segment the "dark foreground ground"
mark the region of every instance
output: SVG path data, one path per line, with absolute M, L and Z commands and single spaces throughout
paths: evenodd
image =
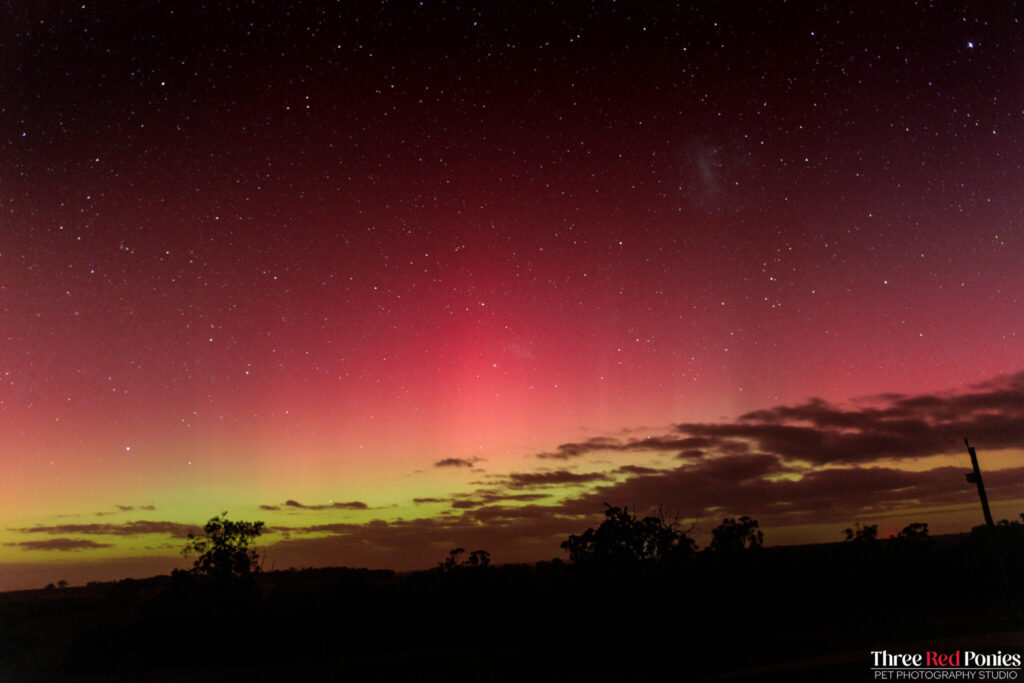
M 573 565 L 560 562 L 494 567 L 457 567 L 411 574 L 339 568 L 275 572 L 247 581 L 213 582 L 188 574 L 69 588 L 0 594 L 0 680 L 172 681 L 391 680 L 598 680 L 873 681 L 870 652 L 1024 651 L 1024 631 L 1015 616 L 1021 605 L 1017 596 L 1024 570 L 1024 544 L 1009 536 L 1000 545 L 1012 596 L 1008 602 L 991 540 L 977 534 L 908 544 L 844 544 L 766 549 L 728 555 L 705 553 L 660 563 L 598 561 Z

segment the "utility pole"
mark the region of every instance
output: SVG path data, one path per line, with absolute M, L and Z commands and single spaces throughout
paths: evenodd
M 966 445 L 972 462 L 973 472 L 966 475 L 966 481 L 976 484 L 978 493 L 983 510 L 985 520 L 987 527 L 991 529 L 995 526 L 991 513 L 976 453 L 974 448 L 970 446 L 967 438 L 965 436 L 964 440 Z
M 1005 602 L 1011 620 L 1020 620 L 1011 592 L 1002 552 L 986 494 L 976 452 L 965 436 L 964 440 L 971 459 L 973 471 L 966 474 L 966 481 L 976 484 L 983 511 L 989 538 L 1000 571 Z

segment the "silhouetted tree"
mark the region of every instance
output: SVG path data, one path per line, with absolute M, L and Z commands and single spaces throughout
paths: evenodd
M 437 569 L 444 571 L 450 571 L 460 564 L 460 555 L 466 551 L 462 548 L 455 548 L 450 551 L 448 558 L 447 557 L 438 564 Z
M 597 529 L 588 529 L 581 535 L 572 535 L 560 546 L 569 553 L 570 561 L 577 563 L 598 559 L 615 560 L 631 562 L 661 559 L 694 553 L 697 545 L 685 533 L 677 528 L 678 524 L 658 517 L 650 516 L 640 519 L 628 512 L 628 508 L 612 507 L 606 503 L 605 520 Z
M 58 588 L 63 589 L 67 588 L 68 584 L 67 580 L 60 579 L 57 584 Z
M 843 531 L 846 537 L 846 542 L 866 546 L 872 546 L 877 544 L 877 525 L 867 525 L 861 526 L 858 522 L 854 528 L 848 528 Z
M 442 572 L 449 572 L 459 568 L 484 569 L 490 566 L 490 553 L 484 550 L 477 550 L 472 552 L 465 559 L 461 559 L 461 555 L 466 551 L 462 548 L 455 548 L 450 551 L 449 556 L 439 563 L 436 569 Z
M 886 572 L 895 583 L 908 582 L 921 583 L 921 564 L 927 562 L 935 549 L 935 544 L 930 536 L 927 523 L 915 522 L 904 527 L 898 534 L 889 536 L 885 544 L 884 561 L 877 563 L 877 571 Z M 846 543 L 848 547 L 867 555 L 876 555 L 878 545 L 873 543 L 865 544 Z M 866 573 L 861 571 L 862 577 Z
M 1024 513 L 1020 513 L 1020 520 L 1022 521 L 1014 520 L 1003 519 L 997 522 L 997 526 L 1002 527 L 1017 527 L 1024 526 L 1023 521 L 1024 523 Z
M 892 540 L 902 543 L 912 543 L 917 544 L 926 542 L 930 540 L 928 527 L 927 523 L 914 522 L 903 528 Z
M 1020 521 L 1004 519 L 997 522 L 994 534 L 1008 562 L 1017 565 L 1024 565 L 1024 522 L 1024 514 L 1020 514 Z M 972 536 L 988 534 L 989 530 L 983 527 L 972 529 Z
M 476 550 L 471 553 L 464 564 L 468 567 L 474 567 L 485 568 L 490 565 L 490 554 L 484 550 Z
M 712 532 L 712 540 L 710 546 L 710 551 L 732 553 L 760 549 L 763 545 L 763 532 L 760 531 L 758 522 L 748 516 L 743 516 L 738 519 L 726 518 Z
M 933 550 L 934 543 L 930 536 L 927 523 L 915 522 L 903 528 L 898 534 L 889 537 L 886 545 L 890 559 L 902 564 L 911 572 L 916 571 L 916 562 L 920 561 Z M 891 569 L 895 572 L 895 566 Z
M 239 522 L 228 520 L 225 513 L 210 519 L 204 527 L 204 537 L 198 537 L 190 533 L 183 551 L 184 556 L 197 555 L 192 572 L 216 579 L 226 579 L 250 577 L 259 572 L 258 553 L 249 546 L 262 532 L 264 522 Z

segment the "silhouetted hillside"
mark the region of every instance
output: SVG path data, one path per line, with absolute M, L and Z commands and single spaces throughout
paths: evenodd
M 750 549 L 739 552 L 695 552 L 648 561 L 634 559 L 568 563 L 558 560 L 531 565 L 441 564 L 436 569 L 406 574 L 346 568 L 277 571 L 223 584 L 191 573 L 70 588 L 8 593 L 0 596 L 0 634 L 3 680 L 48 680 L 61 677 L 188 676 L 271 678 L 287 672 L 330 675 L 359 674 L 387 678 L 441 679 L 454 671 L 474 671 L 485 680 L 520 680 L 552 657 L 561 672 L 583 673 L 597 678 L 640 677 L 668 664 L 688 676 L 757 667 L 804 657 L 883 646 L 1006 629 L 1011 612 L 999 585 L 997 563 L 985 533 L 945 537 Z M 1019 528 L 1000 528 L 1009 576 L 1024 573 L 1024 547 Z

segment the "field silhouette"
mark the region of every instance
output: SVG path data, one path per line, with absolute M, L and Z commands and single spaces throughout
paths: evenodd
M 569 561 L 559 559 L 528 565 L 492 566 L 488 551 L 455 549 L 433 569 L 409 573 L 349 568 L 294 569 L 264 573 L 236 565 L 234 572 L 206 571 L 177 571 L 171 576 L 0 594 L 0 680 L 297 680 L 350 677 L 359 680 L 539 679 L 650 680 L 717 678 L 726 674 L 737 680 L 868 680 L 871 649 L 899 650 L 899 643 L 962 643 L 981 638 L 1006 650 L 1021 644 L 1005 633 L 1019 628 L 1019 580 L 1024 570 L 1024 524 L 1004 521 L 993 530 L 978 526 L 971 534 L 930 537 L 925 524 L 914 523 L 890 539 L 878 539 L 874 527 L 849 528 L 846 541 L 819 545 L 766 548 L 755 519 L 724 519 L 708 548 L 699 551 L 683 529 L 660 517 L 638 518 L 627 509 L 608 506 L 603 524 L 565 540 Z M 1014 592 L 1009 601 L 998 578 L 1002 560 Z

